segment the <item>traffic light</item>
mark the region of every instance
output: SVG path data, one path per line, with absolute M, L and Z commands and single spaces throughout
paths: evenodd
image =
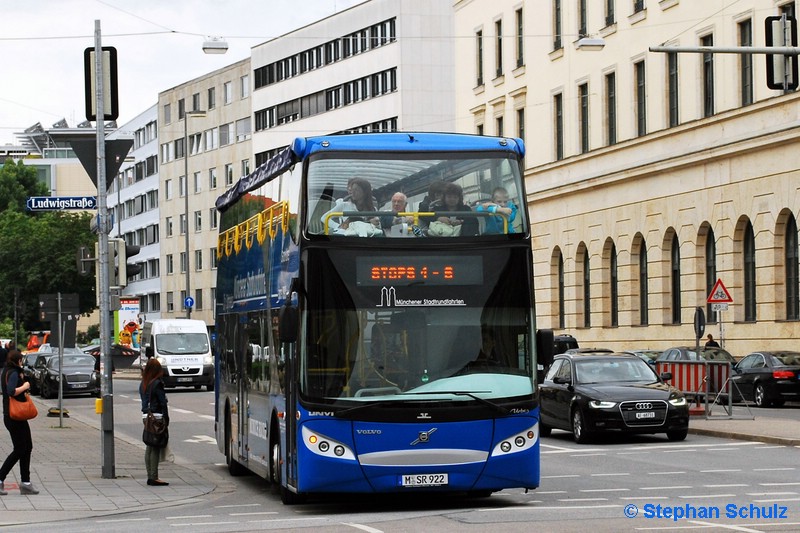
M 117 260 L 118 282 L 120 286 L 126 286 L 128 279 L 137 275 L 142 271 L 142 264 L 132 263 L 128 263 L 129 258 L 139 253 L 141 246 L 126 244 L 123 239 L 114 239 L 117 243 Z
M 108 263 L 107 288 L 113 288 L 118 286 L 118 273 L 116 265 L 116 245 L 115 240 L 109 239 L 107 248 L 108 258 Z M 99 295 L 101 294 L 100 271 L 99 266 L 96 270 L 96 292 L 99 302 Z M 99 260 L 100 255 L 99 250 L 99 243 L 95 241 L 94 248 L 95 260 Z

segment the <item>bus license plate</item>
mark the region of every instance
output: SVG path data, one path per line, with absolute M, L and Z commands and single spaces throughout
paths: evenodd
M 441 473 L 439 474 L 426 474 L 402 475 L 401 480 L 401 485 L 409 487 L 421 487 L 440 486 L 448 484 L 448 473 Z
M 177 382 L 191 382 L 193 378 L 189 377 L 179 377 L 178 379 L 177 377 Z

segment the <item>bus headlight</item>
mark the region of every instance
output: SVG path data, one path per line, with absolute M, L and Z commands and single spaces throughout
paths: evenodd
M 309 429 L 305 425 L 302 428 L 302 440 L 308 450 L 317 455 L 332 458 L 355 460 L 355 454 L 348 446 L 331 438 Z
M 538 424 L 511 436 L 509 436 L 496 445 L 491 452 L 491 456 L 502 456 L 526 450 L 535 445 L 538 440 Z

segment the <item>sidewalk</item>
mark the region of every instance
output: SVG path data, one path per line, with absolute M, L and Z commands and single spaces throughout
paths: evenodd
M 797 419 L 771 417 L 761 416 L 757 407 L 751 407 L 749 412 L 746 407 L 738 405 L 733 407 L 734 418 L 727 418 L 725 409 L 715 405 L 711 417 L 697 416 L 690 416 L 689 433 L 726 438 L 761 442 L 789 446 L 800 446 L 800 423 Z
M 144 444 L 115 434 L 114 452 L 115 458 L 114 479 L 102 478 L 101 436 L 98 421 L 83 420 L 74 416 L 63 419 L 63 428 L 59 427 L 59 417 L 47 417 L 47 407 L 35 397 L 40 416 L 30 422 L 34 446 L 31 464 L 31 482 L 41 493 L 37 495 L 23 496 L 18 491 L 19 469 L 17 464 L 7 478 L 5 485 L 8 495 L 0 497 L 0 527 L 5 526 L 100 516 L 156 507 L 164 507 L 189 502 L 215 491 L 221 486 L 230 486 L 228 482 L 206 469 L 166 462 L 159 464 L 160 476 L 171 483 L 168 487 L 148 487 L 144 461 Z M 6 428 L 0 428 L 0 462 L 10 453 L 12 446 Z

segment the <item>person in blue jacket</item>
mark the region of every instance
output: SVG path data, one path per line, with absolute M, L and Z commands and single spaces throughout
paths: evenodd
M 507 233 L 515 233 L 512 224 L 516 217 L 518 209 L 516 205 L 509 200 L 509 195 L 506 189 L 502 187 L 496 187 L 492 193 L 492 201 L 480 203 L 475 208 L 476 212 L 481 212 L 498 213 L 505 216 L 508 222 Z M 485 222 L 484 234 L 500 234 L 504 233 L 504 229 L 503 216 L 494 216 L 490 217 L 486 217 Z

